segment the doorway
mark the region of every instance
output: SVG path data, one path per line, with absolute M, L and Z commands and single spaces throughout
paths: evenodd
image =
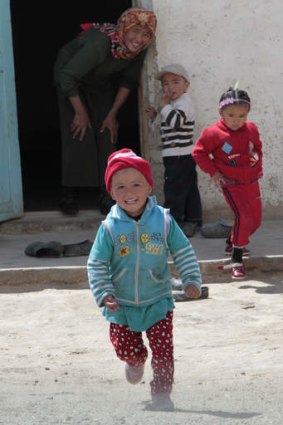
M 81 0 L 80 2 L 60 1 L 60 8 L 55 8 L 53 2 L 48 1 L 38 2 L 33 2 L 32 11 L 27 11 L 27 3 L 23 1 L 10 0 L 13 41 L 16 87 L 20 152 L 23 186 L 24 211 L 57 210 L 60 196 L 61 164 L 61 154 L 59 120 L 56 91 L 53 84 L 53 67 L 57 53 L 60 47 L 78 34 L 82 22 L 110 22 L 115 23 L 117 19 L 124 10 L 132 6 L 132 0 L 127 0 L 95 2 L 91 0 Z M 140 143 L 138 113 L 138 93 L 134 90 L 121 110 L 119 116 L 119 133 L 118 148 L 128 147 L 140 154 Z M 87 188 L 80 191 L 80 197 L 79 201 L 81 209 L 96 208 L 97 204 L 95 189 Z

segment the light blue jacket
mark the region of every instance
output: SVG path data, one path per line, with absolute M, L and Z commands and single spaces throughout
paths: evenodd
M 181 276 L 184 288 L 191 283 L 200 289 L 201 285 L 201 276 L 199 266 L 191 244 L 173 218 L 166 209 L 157 205 L 155 196 L 151 196 L 148 200 L 145 210 L 140 220 L 136 221 L 127 215 L 117 204 L 113 206 L 106 218 L 102 223 L 97 233 L 88 261 L 87 267 L 90 287 L 98 305 L 102 307 L 104 298 L 112 293 L 121 306 L 139 307 L 146 307 L 165 299 L 172 298 L 168 260 L 169 252 L 172 256 L 176 267 Z

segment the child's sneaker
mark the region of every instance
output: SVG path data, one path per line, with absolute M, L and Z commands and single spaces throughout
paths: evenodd
M 140 382 L 143 376 L 144 372 L 144 366 L 146 365 L 142 364 L 137 366 L 131 366 L 127 363 L 126 362 L 125 368 L 125 372 L 127 381 L 130 383 L 135 385 L 136 384 Z
M 174 404 L 170 397 L 170 393 L 159 393 L 155 394 L 152 394 L 152 402 L 150 406 L 150 410 L 159 411 L 174 411 Z
M 226 248 L 225 249 L 225 255 L 227 256 L 231 256 L 233 247 L 232 244 L 227 244 Z M 245 247 L 243 247 L 243 256 L 249 256 L 250 254 L 250 250 Z
M 244 279 L 246 276 L 244 265 L 241 263 L 233 263 L 231 266 L 231 270 L 232 278 L 237 280 Z

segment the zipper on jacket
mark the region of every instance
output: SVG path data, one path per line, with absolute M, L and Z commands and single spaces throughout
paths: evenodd
M 138 287 L 139 273 L 140 255 L 139 232 L 140 227 L 139 226 L 139 222 L 136 222 L 136 232 L 137 238 L 136 245 L 137 243 L 136 250 L 136 257 L 135 276 L 135 283 L 134 281 L 135 289 L 135 304 L 137 304 L 137 306 L 139 302 L 138 293 Z

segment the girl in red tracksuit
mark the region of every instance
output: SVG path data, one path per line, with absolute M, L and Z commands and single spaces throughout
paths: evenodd
M 246 91 L 230 88 L 221 96 L 219 104 L 220 121 L 204 130 L 195 145 L 192 154 L 197 164 L 202 170 L 210 175 L 213 183 L 221 188 L 226 201 L 235 216 L 230 241 L 232 245 L 231 270 L 233 279 L 242 279 L 246 276 L 242 258 L 247 251 L 245 247 L 249 242 L 250 236 L 261 226 L 262 209 L 258 179 L 262 177 L 262 145 L 257 127 L 252 122 L 246 121 L 251 105 L 250 99 Z

